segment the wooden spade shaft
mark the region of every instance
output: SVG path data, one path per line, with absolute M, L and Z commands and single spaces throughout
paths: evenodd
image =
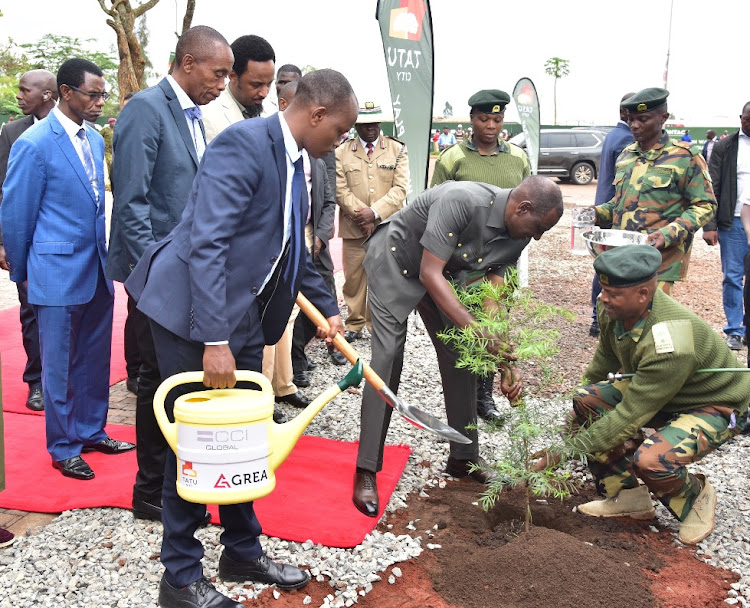
M 405 419 L 419 428 L 423 428 L 445 439 L 456 442 L 467 444 L 472 443 L 469 439 L 459 432 L 430 414 L 402 400 L 393 393 L 378 374 L 372 369 L 368 363 L 363 361 L 363 374 L 365 378 L 387 403 L 392 407 Z M 301 310 L 317 327 L 321 327 L 328 331 L 329 327 L 327 320 L 319 310 L 302 294 L 298 292 L 297 303 Z M 334 338 L 333 345 L 353 364 L 362 359 L 359 353 L 338 333 Z

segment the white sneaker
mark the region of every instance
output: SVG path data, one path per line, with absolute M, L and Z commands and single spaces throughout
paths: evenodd
M 715 489 L 706 479 L 704 475 L 699 474 L 695 475 L 703 482 L 703 488 L 692 507 L 685 520 L 680 523 L 679 534 L 678 536 L 680 541 L 686 544 L 695 544 L 703 540 L 713 531 L 715 523 L 715 511 L 717 500 Z
M 637 488 L 621 490 L 617 496 L 601 500 L 592 501 L 578 506 L 578 511 L 586 515 L 597 517 L 628 517 L 641 520 L 646 519 L 652 519 L 655 515 L 655 510 L 647 486 L 641 486 Z

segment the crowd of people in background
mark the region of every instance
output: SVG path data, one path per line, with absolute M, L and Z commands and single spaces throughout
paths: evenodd
M 495 386 L 512 402 L 522 393 L 522 379 L 479 377 L 455 367 L 456 353 L 435 336 L 447 326 L 471 327 L 476 320 L 457 299 L 447 279 L 463 290 L 479 280 L 502 283 L 524 247 L 556 226 L 563 212 L 561 188 L 551 179 L 532 176 L 527 152 L 509 141 L 503 118 L 511 96 L 499 89 L 479 89 L 468 101 L 470 125 L 433 131 L 429 145 L 438 156 L 429 189 L 408 203 L 409 157 L 406 144 L 382 133 L 383 111 L 376 101 L 357 97 L 345 76 L 327 68 L 304 75 L 295 63 L 278 64 L 272 44 L 257 35 L 241 36 L 231 44 L 215 29 L 197 25 L 179 37 L 171 72 L 156 85 L 123 98 L 121 112 L 98 131 L 93 128 L 109 95 L 100 67 L 85 59 L 69 58 L 56 73 L 36 69 L 21 77 L 17 99 L 24 116 L 0 130 L 0 265 L 17 285 L 26 358 L 27 408 L 45 413 L 48 450 L 53 467 L 66 477 L 86 482 L 96 475 L 82 455 L 95 450 L 112 456 L 136 449 L 138 468 L 131 497 L 134 517 L 163 522 L 161 606 L 242 606 L 218 592 L 203 574 L 197 528 L 211 521 L 205 506 L 186 501 L 176 493 L 177 466 L 153 414 L 154 395 L 162 380 L 181 371 L 202 370 L 207 388 L 233 387 L 235 368 L 261 371 L 271 382 L 276 402 L 304 409 L 313 366 L 304 349 L 316 334 L 324 338 L 333 365 L 347 363 L 332 341 L 338 332 L 349 342 L 371 339 L 372 366 L 395 394 L 399 387 L 408 315 L 417 309 L 437 351 L 449 425 L 467 435 L 467 443 L 451 442 L 446 473 L 486 483 L 494 476 L 480 456 L 476 419 L 497 422 L 503 417 L 493 398 Z M 589 463 L 603 500 L 583 505 L 580 512 L 595 516 L 653 517 L 652 492 L 681 523 L 680 539 L 694 544 L 712 532 L 716 495 L 709 481 L 685 468 L 744 429 L 749 396 L 746 385 L 691 373 L 699 367 L 737 367 L 730 350 L 740 350 L 747 331 L 750 212 L 750 104 L 744 105 L 737 133 L 709 131 L 700 150 L 687 129 L 677 142 L 665 132 L 668 90 L 649 88 L 621 97 L 618 123 L 605 139 L 595 203 L 599 227 L 644 232 L 650 247 L 598 257 L 592 289 L 591 336 L 600 338 L 587 385 L 576 394 L 570 420 L 595 456 Z M 281 589 L 299 589 L 311 579 L 307 571 L 268 559 L 260 545 L 261 527 L 250 503 L 221 506 L 223 552 L 217 570 L 224 581 L 275 583 Z M 702 227 L 705 243 L 721 247 L 726 343 L 670 296 L 673 282 L 686 279 L 694 235 Z M 354 507 L 371 518 L 383 514 L 377 484 L 391 411 L 369 384 L 363 392 L 360 436 L 352 496 Z M 136 444 L 115 439 L 105 433 L 115 281 L 124 284 L 128 295 L 125 347 L 129 390 L 136 395 Z M 338 212 L 347 320 L 341 321 L 330 248 Z M 325 332 L 298 313 L 296 293 L 306 295 L 329 321 Z M 622 368 L 636 375 L 625 384 L 607 385 L 603 372 Z M 677 432 L 687 419 L 711 439 L 707 445 Z M 632 437 L 642 426 L 653 426 L 665 441 L 652 438 Z M 113 196 L 110 233 L 105 235 L 105 195 Z M 682 458 L 664 458 L 663 445 L 677 446 Z M 502 336 L 482 335 L 495 354 Z M 0 529 L 0 546 L 9 545 L 14 536 Z M 554 455 L 546 454 L 538 466 L 554 464 Z M 286 420 L 278 406 L 273 420 Z

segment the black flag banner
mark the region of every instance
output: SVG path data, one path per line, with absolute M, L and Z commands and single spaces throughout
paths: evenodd
M 429 163 L 430 137 L 432 119 L 434 66 L 432 22 L 428 0 L 378 0 L 376 15 L 380 27 L 384 50 L 394 118 L 394 136 L 405 143 L 408 147 L 410 171 L 409 198 L 413 198 L 426 188 Z

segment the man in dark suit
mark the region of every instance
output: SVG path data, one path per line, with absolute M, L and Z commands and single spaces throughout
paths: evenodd
M 614 178 L 617 159 L 624 148 L 635 141 L 627 122 L 628 111 L 620 106 L 619 113 L 620 119 L 615 127 L 606 136 L 603 144 L 599 172 L 597 176 L 597 186 L 595 198 L 595 205 L 601 205 L 612 199 L 615 194 Z M 592 293 L 591 297 L 592 309 L 592 321 L 589 331 L 590 336 L 598 337 L 599 329 L 596 311 L 596 302 L 601 290 L 598 275 L 594 274 L 592 282 Z M 631 92 L 624 95 L 620 101 L 624 101 L 635 94 Z
M 17 99 L 19 107 L 24 114 L 23 118 L 7 123 L 0 131 L 0 205 L 2 202 L 2 184 L 5 178 L 11 146 L 24 131 L 47 116 L 54 107 L 58 97 L 56 79 L 50 71 L 38 69 L 30 71 L 23 75 L 19 81 Z M 28 358 L 23 375 L 23 380 L 30 388 L 25 406 L 34 411 L 42 411 L 44 407 L 43 393 L 41 384 L 41 361 L 38 324 L 28 300 L 27 285 L 23 283 L 16 283 L 20 305 L 20 316 L 24 349 Z M 0 269 L 9 270 L 0 230 Z
M 300 82 L 295 99 L 284 113 L 235 123 L 220 133 L 210 146 L 201 163 L 181 222 L 166 239 L 149 247 L 125 285 L 142 312 L 149 317 L 160 370 L 165 377 L 184 371 L 203 370 L 203 384 L 215 389 L 235 386 L 235 369 L 261 370 L 263 345 L 277 342 L 287 323 L 298 291 L 302 291 L 326 316 L 331 327 L 326 342 L 343 329 L 336 305 L 305 249 L 304 224 L 308 207 L 300 149 L 305 148 L 314 159 L 332 152 L 341 135 L 353 125 L 357 114 L 357 101 L 347 80 L 338 72 L 322 69 L 307 75 Z M 162 498 L 164 533 L 161 558 L 166 570 L 159 589 L 159 604 L 166 608 L 188 606 L 220 608 L 241 606 L 217 592 L 203 576 L 201 561 L 204 549 L 193 535 L 205 511 L 204 506 L 186 502 L 176 492 L 177 459 L 167 457 Z M 220 506 L 224 549 L 219 565 L 219 576 L 225 580 L 264 582 L 289 590 L 302 587 L 309 581 L 309 573 L 270 561 L 264 554 L 259 539 L 262 530 L 250 503 Z M 176 389 L 166 404 L 168 415 L 172 414 Z M 196 390 L 187 384 L 182 390 Z
M 206 143 L 199 107 L 218 97 L 225 87 L 225 79 L 233 65 L 233 55 L 228 43 L 220 33 L 208 27 L 198 25 L 184 33 L 177 43 L 173 72 L 155 86 L 135 95 L 122 110 L 114 137 L 114 162 L 112 179 L 114 198 L 107 277 L 124 283 L 148 246 L 164 238 L 180 221 Z M 159 369 L 147 318 L 131 304 L 131 321 L 136 334 L 141 363 L 137 388 L 136 421 L 138 469 L 133 490 L 133 512 L 136 518 L 161 520 L 161 493 L 164 465 L 168 449 L 153 412 L 153 396 L 162 379 Z
M 750 101 L 744 107 L 740 116 L 741 126 L 740 130 L 722 139 L 714 146 L 709 165 L 709 170 L 717 203 L 717 209 L 714 218 L 703 227 L 703 239 L 710 247 L 719 244 L 723 277 L 722 296 L 724 310 L 727 323 L 724 328 L 727 344 L 731 350 L 742 350 L 742 338 L 747 332 L 747 304 L 743 310 L 743 279 L 745 275 L 745 261 L 750 251 L 749 234 L 743 216 L 748 213 L 745 209 L 750 203 Z
M 329 165 L 335 177 L 335 154 L 329 154 L 323 159 L 309 159 L 309 178 L 307 186 L 310 197 L 310 209 L 305 227 L 306 245 L 316 268 L 328 287 L 333 298 L 337 299 L 333 270 L 333 264 L 328 246 L 333 230 L 336 205 L 333 183 L 329 178 Z M 309 362 L 304 352 L 305 346 L 316 334 L 317 327 L 302 313 L 296 317 L 294 324 L 291 348 L 291 359 L 294 385 L 302 387 L 310 386 L 308 374 Z M 287 82 L 281 87 L 278 101 L 281 112 L 286 109 L 295 96 L 299 78 Z M 329 350 L 333 363 L 337 365 L 345 365 L 346 359 L 330 344 Z
M 46 411 L 47 447 L 55 467 L 68 477 L 85 480 L 92 479 L 95 474 L 81 456 L 81 452 L 94 451 L 116 454 L 134 449 L 135 445 L 111 439 L 105 432 L 108 407 L 111 340 L 113 307 L 113 285 L 103 277 L 107 254 L 105 237 L 104 141 L 94 129 L 85 125 L 85 121 L 94 122 L 100 115 L 108 95 L 101 70 L 88 60 L 70 59 L 61 66 L 57 76 L 60 104 L 44 120 L 22 134 L 12 147 L 3 189 L 2 224 L 11 278 L 17 284 L 28 280 L 28 301 L 33 305 L 39 328 L 43 370 L 42 381 Z

